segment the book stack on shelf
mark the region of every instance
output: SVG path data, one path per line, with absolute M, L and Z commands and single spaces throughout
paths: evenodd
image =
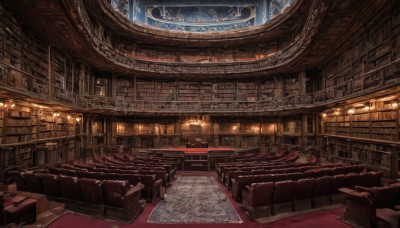
M 53 60 L 52 64 L 53 80 L 54 85 L 55 85 L 60 92 L 62 92 L 61 90 L 65 89 L 65 80 L 66 60 L 65 56 L 64 56 L 57 51 L 54 51 L 52 60 Z
M 343 111 L 340 115 L 337 116 L 337 121 L 336 119 L 337 127 L 337 134 L 345 136 L 349 136 L 351 135 L 350 126 L 350 114 L 347 113 Z
M 260 95 L 261 96 L 260 99 L 263 100 L 272 100 L 273 97 L 275 97 L 276 85 L 275 80 L 270 79 L 272 80 L 266 80 L 261 82 Z
M 8 144 L 13 143 L 26 142 L 31 140 L 32 131 L 31 120 L 31 111 L 29 108 L 19 107 L 17 108 L 8 110 L 6 122 L 6 138 L 5 142 Z
M 107 86 L 107 79 L 105 78 L 96 78 L 95 91 L 95 95 L 98 96 L 104 97 L 106 96 Z M 117 86 L 117 90 L 118 92 L 118 88 Z M 118 84 L 117 85 L 118 87 Z
M 32 32 L 24 30 L 23 42 L 22 57 L 22 70 L 42 80 L 47 80 L 48 76 L 48 47 L 44 44 L 42 40 L 32 33 Z
M 218 83 L 216 84 L 216 88 L 214 88 L 214 93 L 216 93 L 216 98 L 220 101 L 235 101 L 237 98 L 237 86 L 235 82 L 226 82 L 224 83 Z M 219 104 L 222 105 L 224 104 Z
M 277 129 L 277 124 L 274 122 L 268 122 L 266 123 L 261 123 L 261 134 L 264 135 L 274 135 L 276 133 Z
M 288 77 L 284 79 L 283 84 L 283 90 L 284 96 L 295 96 L 300 94 L 300 89 L 299 91 L 300 85 L 299 81 L 297 77 L 297 76 L 295 77 Z
M 376 105 L 376 111 L 371 113 L 371 138 L 376 139 L 391 141 L 395 141 L 398 133 L 396 131 L 396 125 L 399 123 L 396 123 L 396 113 L 398 110 L 393 108 L 391 101 L 382 101 L 380 102 L 376 102 L 375 107 Z
M 116 84 L 116 95 L 118 99 L 130 101 L 130 100 L 134 100 L 135 96 L 134 84 L 134 80 L 131 78 L 117 78 Z
M 384 170 L 390 170 L 391 164 L 391 155 L 393 152 L 393 147 L 389 145 L 377 144 L 371 144 L 371 164 L 376 166 Z
M 176 101 L 176 97 L 177 86 L 175 82 L 159 81 L 157 82 L 155 82 L 155 84 L 157 95 L 158 101 Z
M 201 99 L 200 91 L 202 86 L 200 82 L 179 82 L 178 85 L 178 100 L 181 101 L 200 101 Z
M 76 122 L 76 118 L 78 118 L 74 115 L 68 115 L 67 118 L 67 133 L 69 136 L 77 134 L 79 134 L 79 128 L 77 128 Z
M 67 136 L 68 134 L 68 119 L 66 115 L 67 114 L 62 114 L 55 117 L 56 123 L 56 136 L 58 137 Z M 58 112 L 57 114 L 59 114 Z
M 49 138 L 56 137 L 55 119 L 53 113 L 46 112 L 42 112 L 40 116 L 39 127 L 39 131 L 38 138 L 40 139 L 44 139 Z
M 371 70 L 375 68 L 386 64 L 390 62 L 391 50 L 391 24 L 390 19 L 380 26 L 375 27 L 374 29 L 370 29 L 368 36 L 369 36 L 368 43 L 368 70 Z
M 21 64 L 21 52 L 22 48 L 21 35 L 21 29 L 17 22 L 11 18 L 7 16 L 4 16 L 1 21 L 2 23 L 2 28 L 9 28 L 7 29 L 1 29 L 0 32 L 2 33 L 3 41 L 0 45 L 3 44 L 4 49 L 3 47 L 4 52 L 2 62 L 9 64 L 17 68 L 20 68 Z
M 298 119 L 285 119 L 283 123 L 283 133 L 286 135 L 296 135 L 300 134 L 301 130 L 301 121 Z
M 138 80 L 137 83 L 137 100 L 151 101 L 155 101 L 156 99 L 155 95 L 156 97 L 155 83 L 152 81 L 144 81 Z
M 33 166 L 33 161 L 32 156 L 33 158 L 32 146 L 30 145 L 25 145 L 27 146 L 22 146 L 18 148 L 19 152 L 18 157 L 18 164 L 21 169 L 25 169 L 29 168 Z
M 238 94 L 242 95 L 238 97 L 238 100 L 241 101 L 258 101 L 259 88 L 257 82 L 239 82 L 238 85 Z
M 69 139 L 71 140 L 67 140 L 67 160 L 70 161 L 74 160 L 75 157 L 76 143 L 75 139 Z

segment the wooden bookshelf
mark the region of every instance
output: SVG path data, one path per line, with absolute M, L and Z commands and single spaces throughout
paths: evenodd
M 270 100 L 274 97 L 275 97 L 277 87 L 275 81 L 276 80 L 271 79 L 269 80 L 265 80 L 261 82 L 260 87 L 260 100 Z
M 98 96 L 104 97 L 107 96 L 108 81 L 107 78 L 96 78 L 95 83 L 95 95 Z M 117 88 L 118 88 L 118 84 L 117 83 Z M 118 93 L 118 89 L 117 90 L 117 95 Z
M 300 94 L 300 84 L 297 76 L 292 76 L 294 77 L 287 77 L 283 79 L 283 92 L 284 96 L 295 96 Z
M 51 68 L 52 70 L 53 84 L 59 88 L 57 89 L 65 89 L 65 85 L 66 61 L 66 57 L 58 51 L 56 50 L 55 50 L 51 53 L 53 54 L 52 59 L 52 66 Z
M 234 82 L 225 82 L 223 83 L 217 83 L 213 85 L 213 90 L 216 95 L 215 98 L 220 101 L 236 101 L 237 99 L 237 84 Z
M 134 81 L 132 78 L 117 78 L 116 83 L 116 95 L 118 99 L 127 100 L 127 101 L 132 100 L 134 100 L 135 96 Z
M 43 40 L 35 35 L 35 34 L 28 30 L 23 30 L 23 38 L 22 61 L 22 70 L 34 76 L 44 80 L 48 80 L 48 66 L 49 68 L 48 60 L 49 56 L 48 55 L 48 47 Z
M 238 82 L 238 100 L 241 101 L 258 101 L 259 99 L 259 83 L 256 82 L 258 81 L 254 81 L 252 82 Z

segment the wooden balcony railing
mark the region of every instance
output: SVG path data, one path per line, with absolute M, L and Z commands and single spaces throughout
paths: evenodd
M 123 100 L 110 97 L 88 96 L 81 96 L 68 89 L 60 87 L 50 83 L 47 78 L 40 78 L 24 72 L 12 66 L 6 64 L 0 63 L 0 88 L 15 93 L 39 99 L 57 102 L 64 105 L 81 109 L 83 111 L 98 110 L 113 110 L 129 112 L 149 112 L 172 113 L 196 113 L 200 112 L 217 113 L 231 112 L 252 113 L 315 107 L 325 105 L 346 99 L 354 98 L 395 86 L 400 85 L 400 59 L 399 59 L 359 76 L 342 83 L 311 94 L 276 98 L 271 97 L 266 100 L 254 101 L 225 101 L 221 100 L 207 101 L 161 101 L 139 100 Z

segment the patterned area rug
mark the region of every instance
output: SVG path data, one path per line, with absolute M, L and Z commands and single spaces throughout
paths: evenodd
M 148 222 L 151 223 L 213 223 L 242 223 L 242 221 L 222 190 L 220 188 L 215 179 L 209 176 L 178 176 L 177 180 L 168 192 L 168 196 L 158 204 L 149 217 Z

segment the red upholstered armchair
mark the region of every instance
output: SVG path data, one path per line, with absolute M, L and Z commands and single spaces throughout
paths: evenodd
M 393 208 L 398 203 L 400 191 L 400 183 L 395 184 L 383 187 L 371 187 L 371 188 L 356 186 L 355 190 L 347 188 L 340 188 L 339 190 L 346 195 L 346 208 L 344 216 L 344 219 L 348 221 L 356 224 L 363 227 L 372 227 L 375 225 L 376 211 L 379 208 Z
M 129 221 L 134 218 L 142 211 L 143 207 L 143 202 L 139 199 L 141 199 L 141 190 L 143 189 L 143 185 L 139 184 L 135 186 L 130 186 L 128 181 L 122 181 L 105 180 L 103 183 L 105 190 L 107 206 L 106 211 L 106 217 L 116 219 L 120 219 Z
M 247 185 L 242 191 L 242 197 L 243 195 L 242 203 L 244 211 L 248 215 L 250 219 L 254 219 L 262 217 L 270 216 L 272 214 L 271 211 L 272 197 L 274 193 L 275 183 L 271 182 L 265 182 L 263 183 L 254 183 L 250 185 L 252 186 Z
M 0 193 L 0 227 L 11 223 L 20 224 L 27 224 L 32 223 L 36 221 L 36 201 L 26 196 L 19 196 L 11 197 L 10 194 L 4 193 Z

